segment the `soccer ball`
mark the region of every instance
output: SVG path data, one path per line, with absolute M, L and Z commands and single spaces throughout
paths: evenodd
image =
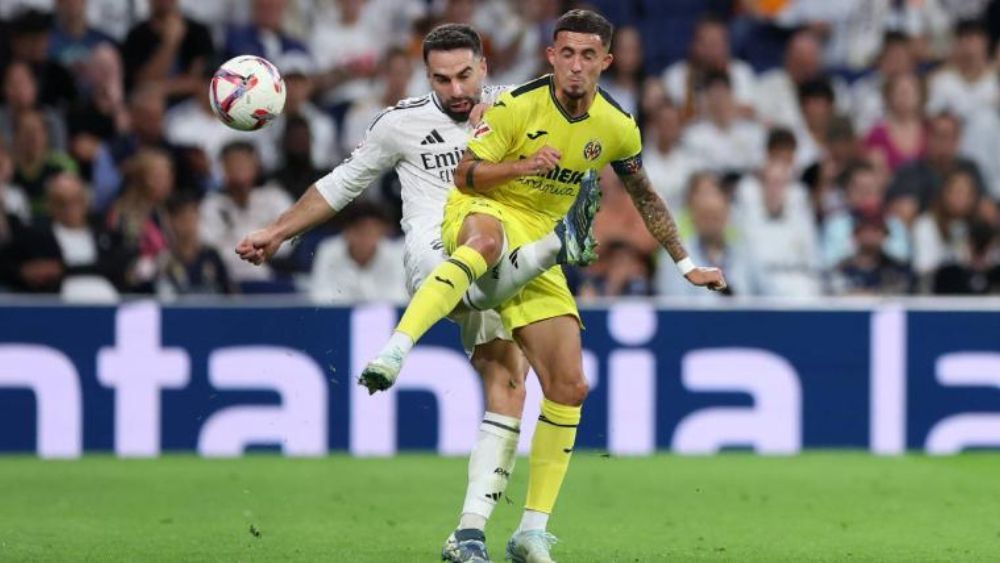
M 237 130 L 248 131 L 261 129 L 281 113 L 285 104 L 286 92 L 284 82 L 275 66 L 264 58 L 248 55 L 233 58 L 223 64 L 215 73 L 210 83 L 209 98 L 214 113 L 226 125 Z

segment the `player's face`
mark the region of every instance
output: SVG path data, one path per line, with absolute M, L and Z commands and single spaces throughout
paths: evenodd
M 487 66 L 484 58 L 478 57 L 469 49 L 456 49 L 444 51 L 432 51 L 428 53 L 427 67 L 428 79 L 444 110 L 455 121 L 466 121 L 474 106 L 480 102 L 482 85 L 487 71 Z
M 558 35 L 553 46 L 547 48 L 547 57 L 554 70 L 555 87 L 570 99 L 579 99 L 595 91 L 600 75 L 612 63 L 612 57 L 597 34 L 593 34 L 562 31 Z

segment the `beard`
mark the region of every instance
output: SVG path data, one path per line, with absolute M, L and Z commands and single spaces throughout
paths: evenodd
M 452 99 L 445 103 L 441 103 L 442 111 L 453 120 L 457 122 L 463 122 L 468 121 L 471 112 L 475 105 L 479 103 L 478 99 L 470 97 Z M 451 104 L 456 102 L 468 102 L 469 106 L 469 109 L 464 111 L 455 111 L 451 109 Z

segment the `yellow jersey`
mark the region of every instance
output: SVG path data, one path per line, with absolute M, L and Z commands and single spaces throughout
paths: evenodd
M 547 144 L 560 151 L 561 159 L 557 168 L 543 175 L 519 177 L 492 188 L 480 196 L 492 199 L 523 212 L 542 215 L 553 221 L 565 215 L 578 193 L 581 180 L 588 169 L 601 170 L 610 162 L 619 174 L 641 167 L 641 137 L 636 121 L 599 87 L 588 113 L 572 118 L 556 99 L 552 75 L 545 75 L 503 94 L 486 112 L 468 144 L 468 149 L 482 160 L 495 163 L 527 158 Z

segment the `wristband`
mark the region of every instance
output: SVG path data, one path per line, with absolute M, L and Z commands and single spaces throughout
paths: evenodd
M 677 267 L 680 271 L 684 277 L 692 271 L 696 269 L 696 267 L 690 257 L 686 257 L 675 263 Z

